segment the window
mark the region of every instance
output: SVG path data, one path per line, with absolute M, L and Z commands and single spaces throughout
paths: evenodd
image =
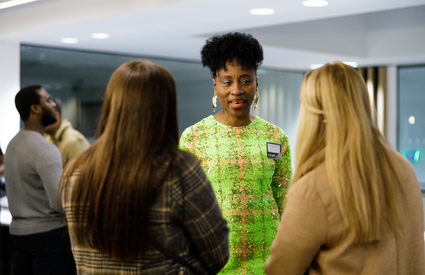
M 404 155 L 409 160 L 416 172 L 421 189 L 425 189 L 425 116 L 425 65 L 420 66 L 411 66 L 399 67 L 398 72 L 398 151 Z
M 178 114 L 180 133 L 186 128 L 213 113 L 211 100 L 213 96 L 213 84 L 209 69 L 203 67 L 200 62 L 162 59 L 158 58 L 106 53 L 82 51 L 26 45 L 21 45 L 21 87 L 34 84 L 40 84 L 54 97 L 60 99 L 62 106 L 62 117 L 68 119 L 76 129 L 83 133 L 90 142 L 94 141 L 105 90 L 110 76 L 118 66 L 128 61 L 136 59 L 147 59 L 163 66 L 168 69 L 175 79 L 177 88 Z M 287 134 L 293 149 L 295 145 L 299 107 L 299 92 L 304 74 L 304 72 L 291 72 L 259 68 L 258 73 L 260 79 L 258 92 L 260 97 L 258 106 L 256 110 L 250 109 L 253 113 L 282 128 Z M 219 105 L 216 112 L 222 110 Z

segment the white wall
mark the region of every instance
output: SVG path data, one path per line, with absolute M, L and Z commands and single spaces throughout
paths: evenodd
M 20 42 L 6 41 L 0 40 L 0 84 L 1 82 L 0 91 L 0 145 L 4 153 L 9 142 L 19 130 L 20 126 L 20 118 L 14 103 L 14 98 L 20 87 Z

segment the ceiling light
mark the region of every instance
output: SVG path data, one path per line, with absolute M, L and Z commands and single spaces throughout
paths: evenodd
M 325 64 L 311 64 L 309 68 L 311 69 L 309 70 L 313 70 L 318 68 L 324 65 Z
M 258 8 L 256 9 L 251 9 L 250 12 L 251 14 L 256 15 L 270 15 L 274 13 L 274 10 L 269 8 Z
M 303 5 L 307 7 L 323 7 L 328 5 L 328 2 L 324 0 L 306 0 L 308 1 L 303 1 Z
M 353 67 L 356 68 L 358 67 L 358 63 L 353 61 L 350 61 L 346 62 L 342 62 L 345 64 Z
M 36 0 L 10 0 L 12 1 L 3 2 L 5 3 L 0 3 L 0 9 L 3 9 L 19 5 L 24 4 L 31 2 L 38 1 Z
M 62 43 L 69 44 L 74 44 L 79 42 L 80 41 L 76 38 L 62 38 L 61 41 Z
M 345 64 L 353 67 L 356 68 L 358 67 L 358 63 L 353 61 L 350 61 L 346 62 L 342 62 Z M 325 64 L 312 64 L 309 66 L 310 70 L 313 70 L 321 67 Z
M 106 39 L 110 37 L 110 35 L 106 33 L 93 33 L 92 35 L 91 33 L 91 38 L 98 39 Z

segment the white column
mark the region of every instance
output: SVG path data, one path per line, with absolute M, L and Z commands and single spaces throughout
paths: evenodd
M 397 109 L 398 111 L 397 104 L 398 100 L 397 95 L 397 66 L 387 66 L 387 107 L 386 111 L 387 121 L 387 138 L 390 143 L 395 150 L 397 150 L 397 132 L 398 118 Z
M 10 41 L 0 40 L 0 115 L 0 145 L 4 153 L 9 142 L 20 129 L 20 118 L 15 106 L 14 99 L 16 94 L 20 88 L 20 43 L 17 41 Z

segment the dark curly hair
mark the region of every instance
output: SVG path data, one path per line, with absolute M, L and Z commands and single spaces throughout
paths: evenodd
M 263 50 L 261 44 L 254 37 L 249 34 L 236 32 L 220 35 L 215 35 L 206 40 L 205 44 L 201 51 L 202 66 L 209 68 L 214 79 L 218 70 L 225 68 L 227 62 L 236 59 L 242 67 L 249 69 L 254 69 L 256 72 L 263 60 Z

